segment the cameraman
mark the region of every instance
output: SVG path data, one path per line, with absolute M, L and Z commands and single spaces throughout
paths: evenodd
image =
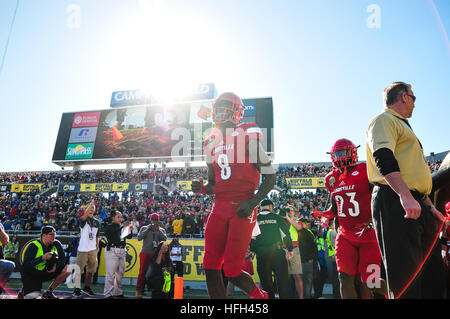
M 53 290 L 65 281 L 66 277 L 70 274 L 67 270 L 66 260 L 63 247 L 59 241 L 55 239 L 56 235 L 56 231 L 54 227 L 50 226 L 44 226 L 41 230 L 41 234 L 40 239 L 33 241 L 25 250 L 21 273 L 21 278 L 23 285 L 22 289 L 19 293 L 18 299 L 33 299 L 38 297 L 42 288 L 42 283 L 48 281 L 53 280 L 50 286 L 42 295 L 42 299 L 59 299 L 53 294 Z
M 150 224 L 142 227 L 138 234 L 137 240 L 143 241 L 142 249 L 139 255 L 140 266 L 139 271 L 136 287 L 136 298 L 141 299 L 143 294 L 145 282 L 145 277 L 155 252 L 159 242 L 167 240 L 166 232 L 163 228 L 159 226 L 159 216 L 156 212 L 150 215 Z

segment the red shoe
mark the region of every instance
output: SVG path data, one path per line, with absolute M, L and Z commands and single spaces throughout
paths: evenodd
M 269 296 L 267 292 L 261 289 L 261 293 L 263 294 L 263 298 L 261 299 L 269 299 Z

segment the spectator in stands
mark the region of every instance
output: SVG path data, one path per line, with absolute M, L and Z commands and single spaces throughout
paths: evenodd
M 190 236 L 194 234 L 196 226 L 194 218 L 192 213 L 187 213 L 189 214 L 186 214 L 184 219 L 183 222 L 183 227 L 182 234 L 185 235 Z
M 184 221 L 182 217 L 182 214 L 177 214 L 174 221 L 172 223 L 172 230 L 174 235 L 181 235 L 182 233 L 183 227 L 183 223 Z

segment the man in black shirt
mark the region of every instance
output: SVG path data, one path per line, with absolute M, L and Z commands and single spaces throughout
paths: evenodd
M 301 257 L 303 274 L 302 274 L 304 293 L 304 299 L 310 299 L 312 290 L 313 278 L 314 271 L 318 271 L 318 253 L 317 246 L 315 242 L 315 236 L 310 228 L 310 222 L 307 218 L 302 218 L 301 220 L 303 227 L 299 232 L 299 246 L 301 253 Z
M 18 298 L 32 299 L 38 297 L 42 288 L 42 283 L 47 281 L 54 280 L 47 290 L 42 296 L 43 299 L 59 299 L 53 294 L 53 290 L 63 283 L 70 273 L 67 270 L 66 260 L 63 247 L 59 241 L 55 239 L 56 231 L 52 226 L 44 226 L 41 231 L 41 237 L 29 244 L 25 251 L 21 272 L 21 278 L 23 287 L 19 294 Z
M 105 254 L 106 274 L 104 290 L 104 294 L 106 298 L 123 298 L 122 279 L 125 272 L 126 252 L 125 248 L 126 244 L 126 239 L 131 239 L 133 226 L 128 221 L 121 225 L 123 219 L 122 214 L 118 211 L 114 211 L 112 214 L 112 223 L 105 228 L 105 235 L 108 243 L 106 249 Z M 129 235 L 125 233 L 129 231 Z
M 273 212 L 273 201 L 266 199 L 260 203 L 260 211 L 257 217 L 257 223 L 261 233 L 251 240 L 250 250 L 256 253 L 257 261 L 257 270 L 261 281 L 262 289 L 268 293 L 270 299 L 275 299 L 275 291 L 274 284 L 272 280 L 272 271 L 275 275 L 275 279 L 278 286 L 279 296 L 281 299 L 288 298 L 288 290 L 287 292 L 289 277 L 287 259 L 293 258 L 293 246 L 289 231 L 284 221 L 284 218 L 278 215 Z M 286 254 L 283 248 L 283 240 L 281 237 L 280 229 L 286 235 L 284 238 L 288 252 Z

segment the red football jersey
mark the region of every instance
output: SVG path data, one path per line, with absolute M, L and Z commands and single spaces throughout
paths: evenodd
M 243 201 L 252 198 L 259 183 L 260 177 L 260 173 L 250 161 L 247 147 L 251 139 L 263 140 L 263 135 L 260 128 L 253 123 L 246 123 L 240 125 L 234 129 L 227 130 L 225 138 L 221 138 L 219 130 L 214 130 L 211 135 L 205 141 L 204 149 L 206 154 L 211 157 L 215 173 L 215 191 L 216 199 L 221 200 Z
M 348 171 L 346 176 L 341 176 L 340 170 L 336 169 L 325 176 L 325 184 L 336 203 L 338 208 L 338 221 L 343 230 L 352 232 L 354 234 L 358 231 L 357 227 L 362 224 L 366 223 L 371 217 L 371 194 L 368 180 L 366 163 L 359 163 L 352 170 Z

